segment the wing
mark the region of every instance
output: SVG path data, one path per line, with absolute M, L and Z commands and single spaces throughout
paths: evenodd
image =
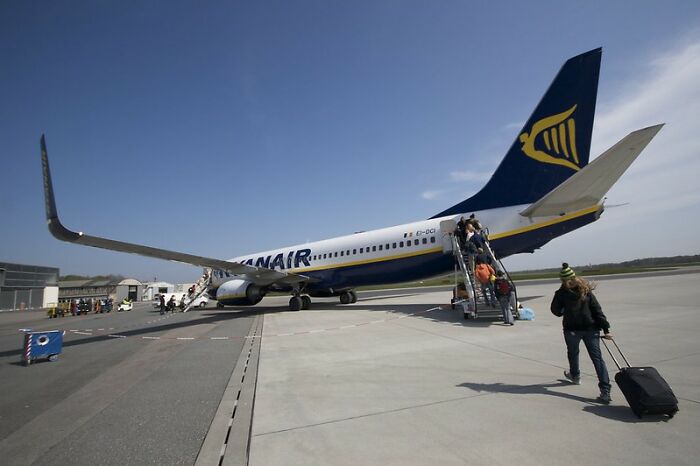
M 586 166 L 540 199 L 526 208 L 520 215 L 530 217 L 559 215 L 592 206 L 600 202 L 611 187 L 621 176 L 660 130 L 664 124 L 660 124 L 632 132 Z
M 272 269 L 241 264 L 224 260 L 211 258 L 130 243 L 123 242 L 72 231 L 63 226 L 58 217 L 51 177 L 44 134 L 41 138 L 41 152 L 46 216 L 49 230 L 53 236 L 62 241 L 88 246 L 146 256 L 226 271 L 260 285 L 279 284 L 291 284 L 309 281 L 309 277 L 297 274 L 283 272 Z

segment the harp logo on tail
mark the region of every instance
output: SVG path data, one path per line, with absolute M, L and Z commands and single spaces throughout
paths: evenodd
M 579 161 L 576 145 L 576 134 L 575 121 L 572 116 L 578 105 L 573 105 L 570 109 L 558 114 L 541 119 L 533 124 L 530 133 L 524 132 L 519 136 L 523 153 L 529 157 L 540 162 L 565 166 L 576 171 L 580 170 Z

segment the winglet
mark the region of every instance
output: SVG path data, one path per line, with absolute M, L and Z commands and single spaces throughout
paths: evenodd
M 46 144 L 44 135 L 42 134 L 40 142 L 41 148 L 41 154 L 43 178 L 44 192 L 46 216 L 49 230 L 53 236 L 60 240 L 72 242 L 80 238 L 81 234 L 66 229 L 61 223 L 58 217 L 49 166 Z

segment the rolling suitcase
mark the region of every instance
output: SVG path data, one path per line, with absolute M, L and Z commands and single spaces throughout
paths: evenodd
M 671 388 L 654 367 L 632 367 L 614 340 L 612 341 L 627 366 L 622 368 L 608 346 L 605 339 L 601 338 L 605 347 L 620 371 L 615 376 L 615 381 L 624 395 L 632 411 L 641 419 L 643 415 L 652 414 L 664 414 L 672 418 L 678 411 L 678 402 Z

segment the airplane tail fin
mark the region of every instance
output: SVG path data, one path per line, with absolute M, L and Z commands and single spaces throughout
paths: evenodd
M 487 184 L 475 195 L 437 214 L 433 218 L 515 205 L 529 204 L 535 202 L 588 164 L 597 92 L 602 49 L 598 48 L 569 59 L 564 64 Z

